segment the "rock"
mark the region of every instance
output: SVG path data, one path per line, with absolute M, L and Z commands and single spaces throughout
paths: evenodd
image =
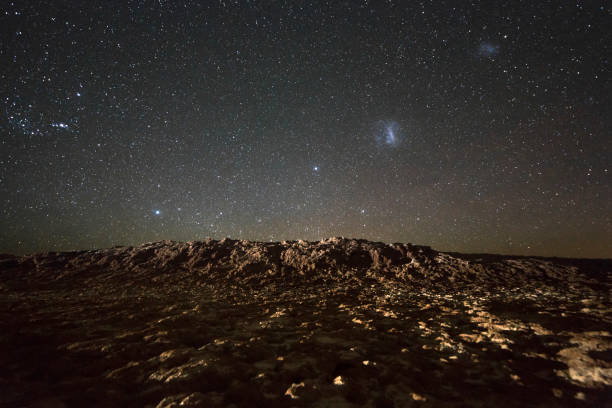
M 174 407 L 311 406 L 315 407 L 400 406 L 553 406 L 579 404 L 596 407 L 609 405 L 609 390 L 612 385 L 612 339 L 609 322 L 612 260 L 555 259 L 446 253 L 411 244 L 392 244 L 338 237 L 317 241 L 258 242 L 228 239 L 184 242 L 164 241 L 92 251 L 54 252 L 18 257 L 0 254 L 0 344 L 7 353 L 0 353 L 2 401 L 5 406 L 121 406 Z
M 285 395 L 289 396 L 292 399 L 296 399 L 300 398 L 299 394 L 300 390 L 304 388 L 305 386 L 304 382 L 299 382 L 301 383 L 292 383 L 290 387 L 285 391 Z
M 167 369 L 160 369 L 150 374 L 149 379 L 152 380 L 168 383 L 180 381 L 190 381 L 201 376 L 205 373 L 208 366 L 208 361 L 196 359 L 181 365 Z
M 197 393 L 185 394 L 180 394 L 164 398 L 157 404 L 156 408 L 200 408 L 206 406 L 208 400 L 203 394 L 196 392 Z

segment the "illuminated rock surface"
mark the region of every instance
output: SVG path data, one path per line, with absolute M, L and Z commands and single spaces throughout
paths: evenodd
M 612 267 L 611 260 L 576 260 L 440 253 L 427 247 L 333 238 L 319 242 L 263 243 L 231 240 L 179 243 L 170 241 L 93 251 L 39 254 L 25 257 L 0 256 L 0 373 L 1 406 L 75 407 L 80 406 L 219 407 L 301 407 L 510 406 L 609 406 L 612 389 L 612 320 L 610 298 Z

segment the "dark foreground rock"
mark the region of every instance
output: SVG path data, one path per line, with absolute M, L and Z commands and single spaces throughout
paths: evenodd
M 104 250 L 0 257 L 0 405 L 48 407 L 294 407 L 521 406 L 612 406 L 612 321 L 610 297 L 612 286 L 612 261 L 553 259 L 440 253 L 427 247 L 334 238 L 319 242 L 266 243 L 229 240 L 179 243 L 163 242 Z

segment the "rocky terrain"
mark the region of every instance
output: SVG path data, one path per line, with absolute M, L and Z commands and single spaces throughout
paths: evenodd
M 387 244 L 332 237 L 320 242 L 297 241 L 273 243 L 228 240 L 197 242 L 163 242 L 101 250 L 0 257 L 0 407 L 256 407 L 565 406 L 612 407 L 612 316 L 611 311 L 612 261 L 451 254 L 409 244 Z

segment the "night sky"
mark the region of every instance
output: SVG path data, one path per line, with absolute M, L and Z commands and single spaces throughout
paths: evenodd
M 183 240 L 226 237 L 256 240 L 317 239 L 339 236 L 430 245 L 438 250 L 580 257 L 612 257 L 612 5 L 606 1 L 339 1 L 125 0 L 21 1 L 1 3 L 0 252 L 18 253 L 98 248 L 166 239 Z

